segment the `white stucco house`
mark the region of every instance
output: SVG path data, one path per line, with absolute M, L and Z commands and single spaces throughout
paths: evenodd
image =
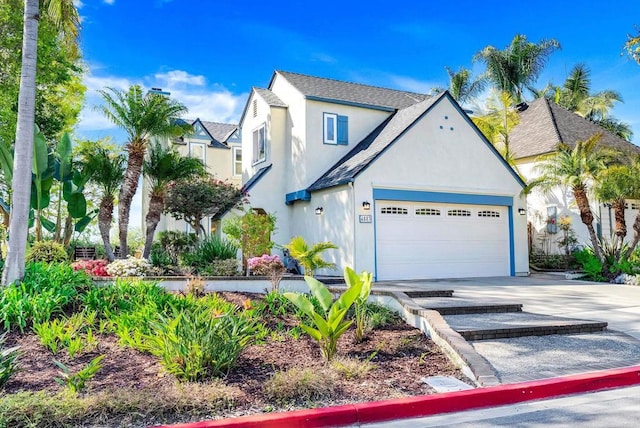
M 539 176 L 540 172 L 536 168 L 540 160 L 540 156 L 554 152 L 560 142 L 574 147 L 577 141 L 584 141 L 596 134 L 600 133 L 599 146 L 627 152 L 640 153 L 640 148 L 584 118 L 544 98 L 540 98 L 526 105 L 521 105 L 519 113 L 519 122 L 509 134 L 509 145 L 519 172 L 527 182 Z M 569 188 L 558 188 L 547 194 L 535 189 L 527 198 L 531 245 L 544 252 L 554 254 L 562 252 L 557 242 L 561 234 L 557 226 L 557 220 L 564 216 L 569 216 L 579 244 L 583 246 L 589 245 L 590 241 L 586 226 L 581 222 L 579 212 Z M 611 239 L 614 225 L 612 208 L 592 198 L 591 209 L 596 219 L 594 226 L 600 238 Z M 633 222 L 640 209 L 640 201 L 628 200 L 625 214 L 628 231 L 626 240 L 633 238 Z
M 161 144 L 173 147 L 183 156 L 190 156 L 201 160 L 205 166 L 208 173 L 220 180 L 226 180 L 238 186 L 242 186 L 242 147 L 239 128 L 237 124 L 211 122 L 198 119 L 181 119 L 193 126 L 193 134 L 173 139 L 162 139 Z M 185 222 L 163 214 L 157 228 L 156 233 L 166 230 L 174 230 L 190 232 L 190 226 Z M 220 233 L 221 228 L 219 219 L 208 218 L 203 221 L 204 230 L 210 233 Z M 144 225 L 145 217 L 148 210 L 148 183 L 143 181 L 143 197 L 142 224 Z M 158 137 L 154 137 L 153 141 L 157 141 Z
M 523 275 L 528 274 L 526 199 L 521 194 L 524 183 L 480 132 L 447 91 L 431 98 L 425 95 L 281 71 L 275 71 L 267 88 L 253 88 L 240 121 L 242 149 L 242 181 L 252 207 L 262 209 L 277 216 L 277 229 L 271 239 L 279 244 L 287 244 L 293 236 L 301 235 L 309 242 L 331 241 L 340 248 L 326 252 L 326 258 L 336 263 L 339 270 L 321 273 L 339 275 L 345 265 L 373 272 L 376 280 Z

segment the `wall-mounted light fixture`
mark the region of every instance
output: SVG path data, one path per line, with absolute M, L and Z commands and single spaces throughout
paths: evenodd
M 323 211 L 323 207 L 317 207 L 315 210 L 315 214 L 318 215 L 322 215 L 324 210 Z
M 369 210 L 371 209 L 371 205 L 370 202 L 366 201 L 365 200 L 362 204 L 363 211 L 364 210 Z
M 518 210 L 518 214 L 522 215 L 526 215 L 526 209 L 524 208 L 519 208 Z

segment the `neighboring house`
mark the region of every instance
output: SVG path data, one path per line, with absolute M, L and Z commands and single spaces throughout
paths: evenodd
M 210 174 L 219 179 L 226 180 L 238 186 L 242 185 L 242 147 L 238 125 L 197 120 L 182 119 L 193 126 L 193 133 L 176 139 L 166 139 L 161 142 L 165 144 L 169 144 L 176 148 L 181 155 L 194 157 L 201 160 Z M 177 220 L 168 215 L 163 215 L 156 232 L 167 230 L 191 231 L 190 227 L 186 222 Z M 214 233 L 220 233 L 220 220 L 206 219 L 204 226 L 205 230 Z M 143 185 L 143 226 L 147 210 L 148 198 L 146 181 Z
M 479 131 L 447 91 L 431 98 L 425 95 L 279 71 L 275 71 L 267 89 L 253 88 L 240 121 L 243 155 L 243 181 L 251 205 L 277 216 L 277 229 L 271 239 L 285 245 L 293 236 L 301 235 L 310 243 L 330 240 L 340 248 L 324 253 L 327 260 L 337 263 L 338 271 L 325 270 L 321 273 L 339 275 L 345 266 L 373 272 L 376 280 L 517 275 L 529 273 L 526 233 L 525 200 L 521 195 L 524 183 Z
M 521 106 L 519 113 L 520 121 L 509 134 L 509 147 L 514 157 L 518 171 L 528 181 L 541 175 L 536 169 L 540 156 L 554 152 L 560 142 L 574 147 L 577 141 L 584 141 L 598 133 L 602 133 L 599 146 L 624 151 L 640 153 L 640 148 L 632 144 L 586 119 L 544 98 L 540 98 L 527 105 Z M 549 253 L 561 253 L 557 241 L 562 237 L 557 225 L 558 219 L 563 216 L 571 216 L 572 225 L 580 245 L 588 245 L 590 241 L 586 226 L 581 222 L 579 212 L 570 189 L 558 188 L 546 194 L 536 189 L 527 197 L 531 244 L 537 248 Z M 592 211 L 596 218 L 594 227 L 600 236 L 609 239 L 612 235 L 614 220 L 611 208 L 597 201 L 592 197 Z M 629 200 L 626 216 L 628 230 L 627 239 L 633 238 L 632 224 L 640 207 L 640 201 Z

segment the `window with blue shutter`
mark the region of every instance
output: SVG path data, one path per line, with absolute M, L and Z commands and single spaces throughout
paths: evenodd
M 348 116 L 338 116 L 337 125 L 337 129 L 338 139 L 337 144 L 342 145 L 348 145 Z
M 323 113 L 323 144 L 342 145 L 348 145 L 348 116 L 342 116 L 332 113 Z

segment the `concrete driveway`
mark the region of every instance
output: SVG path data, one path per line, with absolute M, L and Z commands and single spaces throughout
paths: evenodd
M 524 304 L 523 310 L 534 313 L 608 322 L 610 329 L 621 331 L 640 340 L 640 286 L 620 285 L 573 280 L 566 280 L 563 275 L 547 274 L 533 274 L 528 277 L 503 277 L 427 280 L 393 281 L 378 282 L 375 286 L 380 288 L 445 289 L 455 290 L 455 297 L 490 299 Z

